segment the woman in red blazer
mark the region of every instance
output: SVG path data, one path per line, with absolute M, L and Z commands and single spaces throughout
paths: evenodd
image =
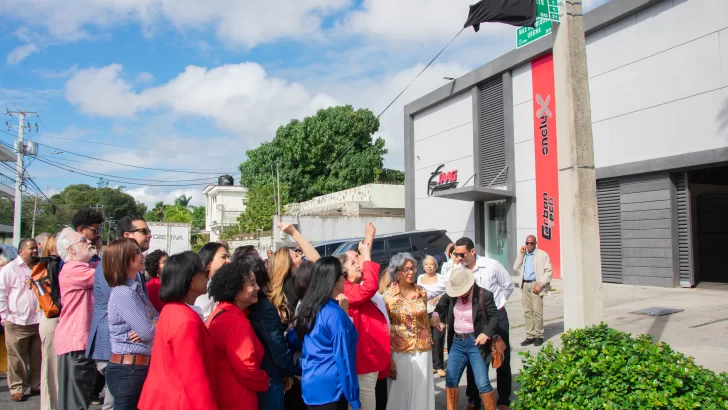
M 139 410 L 218 410 L 217 400 L 213 391 L 213 343 L 203 322 L 201 310 L 193 306 L 196 298 L 207 291 L 208 273 L 197 253 L 188 251 L 170 257 L 165 265 L 161 281 L 160 298 L 166 305 L 159 317 L 148 374 L 138 406 Z
M 381 295 L 377 293 L 379 286 L 379 275 L 380 265 L 371 261 L 371 248 L 376 230 L 371 223 L 366 226 L 364 241 L 359 244 L 359 254 L 353 251 L 349 251 L 339 256 L 343 269 L 347 274 L 347 280 L 344 290 L 344 294 L 349 300 L 348 312 L 359 335 L 359 340 L 356 347 L 356 370 L 358 377 L 362 410 L 376 410 L 376 386 L 379 374 L 390 365 L 390 331 L 385 306 Z M 380 299 L 379 307 L 376 298 Z
M 257 302 L 259 287 L 249 265 L 240 261 L 233 264 L 225 265 L 218 270 L 208 286 L 208 295 L 219 304 L 208 318 L 206 324 L 215 345 L 214 356 L 214 364 L 216 379 L 215 391 L 219 409 L 259 410 L 257 393 L 267 391 L 270 383 L 269 375 L 260 367 L 264 354 L 264 348 L 258 339 L 248 318 L 248 307 Z

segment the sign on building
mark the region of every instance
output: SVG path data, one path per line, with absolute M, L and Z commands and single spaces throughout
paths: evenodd
M 534 28 L 526 27 L 520 27 L 517 31 L 517 47 L 520 48 L 549 34 L 552 33 L 552 21 L 537 17 Z

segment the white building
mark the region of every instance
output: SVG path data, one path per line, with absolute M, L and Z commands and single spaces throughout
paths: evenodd
M 248 193 L 248 188 L 240 186 L 230 185 L 208 185 L 203 191 L 206 198 L 206 229 L 210 234 L 210 242 L 217 241 L 226 227 L 231 227 L 238 224 L 237 219 L 240 214 L 245 211 L 245 203 Z
M 723 263 L 721 242 L 728 232 L 728 0 L 612 0 L 584 15 L 590 91 L 603 281 L 619 283 L 670 287 L 693 286 L 702 282 L 728 282 L 728 265 Z M 554 94 L 552 34 L 510 52 L 405 106 L 406 229 L 446 229 L 453 240 L 465 235 L 474 239 L 478 253 L 486 253 L 510 267 L 527 235 L 537 235 L 539 246 L 551 254 L 555 276 L 559 278 L 561 248 L 559 232 L 557 134 L 558 103 Z

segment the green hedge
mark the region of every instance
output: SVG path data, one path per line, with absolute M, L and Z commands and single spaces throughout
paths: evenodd
M 534 357 L 528 352 L 522 353 L 524 368 L 517 379 L 521 385 L 513 409 L 722 409 L 728 409 L 728 373 L 717 374 L 694 363 L 694 359 L 673 350 L 665 343 L 653 344 L 651 335 L 642 335 L 632 339 L 631 334 L 617 331 L 603 323 L 586 329 L 572 330 L 562 335 L 563 347 L 559 350 L 549 343 Z

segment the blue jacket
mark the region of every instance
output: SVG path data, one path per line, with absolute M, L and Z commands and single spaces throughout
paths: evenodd
M 100 261 L 94 274 L 94 311 L 85 356 L 94 360 L 109 361 L 111 354 L 110 337 L 108 321 L 108 306 L 111 290 L 105 278 L 101 262 Z M 146 282 L 143 275 L 138 274 L 137 279 L 142 285 Z M 147 293 L 146 286 L 143 287 L 144 292 Z
M 277 309 L 274 306 L 265 296 L 259 296 L 258 302 L 250 306 L 248 317 L 258 338 L 264 347 L 264 357 L 261 365 L 261 369 L 265 370 L 271 379 L 281 379 L 285 377 L 294 375 L 293 355 L 288 345 Z

